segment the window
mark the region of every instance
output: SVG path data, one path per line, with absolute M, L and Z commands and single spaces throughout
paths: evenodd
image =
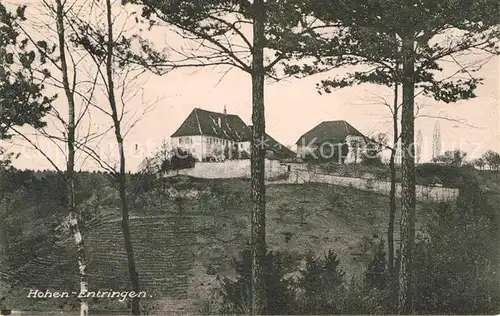
M 179 144 L 183 144 L 183 137 L 180 137 L 179 140 Z

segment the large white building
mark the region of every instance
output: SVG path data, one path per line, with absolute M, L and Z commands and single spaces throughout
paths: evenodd
M 201 161 L 210 160 L 222 161 L 227 159 L 228 152 L 234 158 L 250 158 L 250 146 L 252 135 L 252 129 L 239 116 L 231 114 L 227 114 L 226 109 L 221 113 L 204 110 L 196 107 L 188 116 L 177 130 L 171 136 L 172 146 L 182 148 L 192 153 L 194 157 Z M 267 143 L 268 147 L 275 155 L 281 158 L 293 157 L 295 154 L 290 150 L 280 144 L 272 138 L 266 135 L 269 142 Z

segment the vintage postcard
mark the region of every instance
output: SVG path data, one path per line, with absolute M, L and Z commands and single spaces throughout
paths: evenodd
M 500 314 L 500 28 L 498 0 L 464 1 L 384 0 L 7 0 L 0 2 L 0 315 L 15 315 L 389 315 Z

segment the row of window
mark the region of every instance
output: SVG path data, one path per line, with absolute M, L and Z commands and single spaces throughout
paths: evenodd
M 229 145 L 230 145 L 230 142 L 227 140 L 222 139 L 213 137 L 206 137 L 206 143 L 210 144 Z M 179 137 L 179 144 L 193 144 L 193 140 L 192 137 Z M 241 149 L 243 145 L 244 144 L 240 144 Z
M 229 145 L 229 142 L 230 141 L 217 138 L 211 137 L 207 137 L 206 140 L 206 142 L 210 144 L 214 144 Z
M 192 138 L 190 137 L 180 137 L 179 140 L 179 144 L 192 144 L 193 142 Z

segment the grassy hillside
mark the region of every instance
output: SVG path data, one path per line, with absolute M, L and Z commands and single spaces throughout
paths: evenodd
M 196 311 L 213 286 L 217 274 L 232 275 L 231 261 L 240 251 L 249 237 L 250 213 L 250 181 L 241 179 L 208 180 L 185 177 L 176 177 L 168 180 L 164 194 L 151 190 L 132 197 L 131 217 L 132 234 L 142 289 L 152 296 L 146 304 L 164 312 L 183 309 L 191 312 Z M 371 257 L 375 245 L 381 238 L 385 238 L 388 213 L 388 197 L 368 192 L 322 184 L 288 185 L 281 184 L 267 186 L 267 241 L 270 248 L 291 251 L 301 255 L 311 250 L 319 254 L 331 248 L 339 254 L 343 266 L 351 276 L 360 272 Z M 112 190 L 101 189 L 83 205 L 101 216 L 86 228 L 85 236 L 89 259 L 89 275 L 91 289 L 105 289 L 122 290 L 128 287 L 128 275 L 120 223 L 120 215 Z M 24 281 L 8 299 L 12 307 L 44 310 L 70 307 L 76 302 L 28 301 L 24 298 L 27 287 L 36 285 L 40 288 L 64 289 L 77 286 L 77 280 L 74 276 L 75 266 L 67 257 L 68 252 L 73 255 L 71 239 L 37 256 L 24 268 L 28 273 Z M 126 310 L 126 303 L 103 299 L 91 302 L 95 310 Z M 425 207 L 419 206 L 417 215 L 418 225 L 425 223 Z
M 236 179 L 230 180 L 208 180 L 178 177 L 169 180 L 165 187 L 174 188 L 175 192 L 203 192 L 195 198 L 172 198 L 163 202 L 162 206 L 135 209 L 134 215 L 140 217 L 154 217 L 149 219 L 135 219 L 133 223 L 137 251 L 148 255 L 139 257 L 139 272 L 143 277 L 144 286 L 161 295 L 188 301 L 193 309 L 208 295 L 210 288 L 216 285 L 215 278 L 217 274 L 232 275 L 231 261 L 239 252 L 249 238 L 250 212 L 249 181 Z M 351 275 L 362 272 L 366 262 L 371 259 L 375 245 L 381 237 L 385 239 L 388 212 L 388 197 L 364 191 L 320 184 L 301 185 L 269 185 L 267 189 L 267 242 L 271 249 L 287 250 L 301 255 L 311 250 L 319 254 L 331 248 L 339 254 L 344 268 Z M 157 280 L 170 280 L 176 292 L 167 292 L 157 288 L 149 278 L 152 270 Z M 179 260 L 184 262 L 181 270 L 185 271 L 189 260 L 188 282 L 186 288 L 178 287 L 181 282 L 172 279 L 172 274 L 176 274 L 175 278 L 185 280 L 179 269 Z M 165 222 L 183 222 L 174 238 L 168 231 L 171 227 Z M 101 243 L 99 247 L 112 260 L 117 249 L 106 247 Z M 419 206 L 418 224 L 424 221 L 425 210 Z M 121 242 L 121 235 L 117 233 L 114 240 L 117 245 Z M 157 261 L 163 262 L 162 268 L 153 268 Z M 147 220 L 151 226 L 142 226 Z M 167 234 L 173 237 L 169 241 Z M 176 251 L 176 255 L 168 256 Z M 143 228 L 138 228 L 139 222 Z

